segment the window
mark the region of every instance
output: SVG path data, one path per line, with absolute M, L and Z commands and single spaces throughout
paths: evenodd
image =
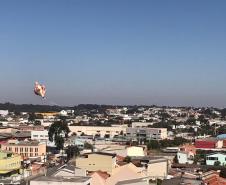
M 20 148 L 20 152 L 23 152 L 23 148 Z
M 35 148 L 35 152 L 38 152 L 38 148 Z
M 38 156 L 38 153 L 35 153 L 35 156 Z
M 214 161 L 218 160 L 218 157 L 207 157 L 207 160 L 216 160 Z
M 28 152 L 28 148 L 25 148 L 25 152 Z
M 33 152 L 33 148 L 30 148 L 30 152 Z

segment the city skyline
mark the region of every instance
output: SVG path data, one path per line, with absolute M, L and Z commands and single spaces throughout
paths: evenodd
M 1 24 L 0 35 L 0 72 L 1 76 L 0 83 L 0 102 L 9 102 L 23 104 L 39 104 L 75 105 L 80 103 L 132 105 L 137 104 L 150 105 L 154 104 L 161 105 L 184 106 L 203 106 L 226 107 L 226 88 L 225 83 L 226 75 L 225 71 L 226 67 L 226 39 L 225 35 L 226 29 L 225 21 L 226 13 L 224 9 L 226 2 L 222 1 L 215 2 L 211 1 L 126 1 L 66 1 L 25 1 L 0 1 L 0 20 Z M 45 101 L 33 94 L 34 81 L 45 84 L 47 89 L 47 100 Z

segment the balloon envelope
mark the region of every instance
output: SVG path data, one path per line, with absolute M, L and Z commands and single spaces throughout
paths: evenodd
M 42 85 L 37 82 L 35 82 L 34 93 L 37 95 L 42 97 L 43 98 L 44 98 L 46 93 L 46 89 L 44 85 Z

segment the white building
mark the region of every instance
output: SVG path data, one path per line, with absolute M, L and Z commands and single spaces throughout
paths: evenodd
M 47 140 L 49 139 L 48 132 L 47 130 L 42 130 L 44 131 L 31 131 L 31 139 L 34 140 L 42 141 Z
M 60 113 L 61 116 L 67 116 L 67 111 L 63 110 L 61 110 Z
M 206 160 L 206 165 L 214 165 L 216 161 L 217 162 L 218 161 L 222 167 L 223 166 L 226 164 L 226 154 L 220 153 L 213 153 L 215 154 L 211 154 L 207 155 Z
M 128 129 L 124 126 L 110 127 L 104 127 L 88 126 L 69 126 L 69 128 L 73 134 L 73 132 L 75 133 L 79 136 L 83 134 L 82 133 L 86 135 L 90 135 L 94 136 L 97 135 L 101 137 L 106 137 L 113 138 L 115 136 L 120 135 L 120 133 L 126 133 L 126 129 Z
M 179 151 L 177 154 L 178 163 L 181 164 L 193 164 L 194 160 L 193 161 L 194 157 L 194 154 L 192 153 L 187 152 L 183 151 Z
M 132 147 L 128 147 L 127 150 L 127 156 L 134 157 L 141 157 L 145 156 L 143 147 L 131 146 Z
M 55 147 L 55 143 L 50 141 L 49 140 L 48 131 L 46 130 L 42 130 L 44 131 L 31 131 L 31 138 L 32 140 L 43 141 L 45 142 L 47 146 L 51 147 Z
M 144 139 L 142 138 L 150 139 L 159 140 L 166 139 L 167 137 L 167 128 L 134 128 L 128 127 L 126 133 L 127 137 L 130 137 L 132 139 Z
M 8 115 L 9 113 L 9 111 L 7 110 L 0 110 L 0 115 L 3 116 L 3 117 Z
M 132 124 L 132 128 L 142 127 L 146 127 L 150 126 L 154 124 L 154 122 L 133 122 Z

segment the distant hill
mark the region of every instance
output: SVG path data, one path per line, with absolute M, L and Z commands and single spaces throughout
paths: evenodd
M 41 105 L 25 104 L 19 105 L 11 103 L 3 103 L 5 104 L 0 103 L 0 110 L 9 110 L 11 112 L 50 112 L 59 111 L 63 109 L 67 109 L 70 107 L 49 106 L 51 105 Z

